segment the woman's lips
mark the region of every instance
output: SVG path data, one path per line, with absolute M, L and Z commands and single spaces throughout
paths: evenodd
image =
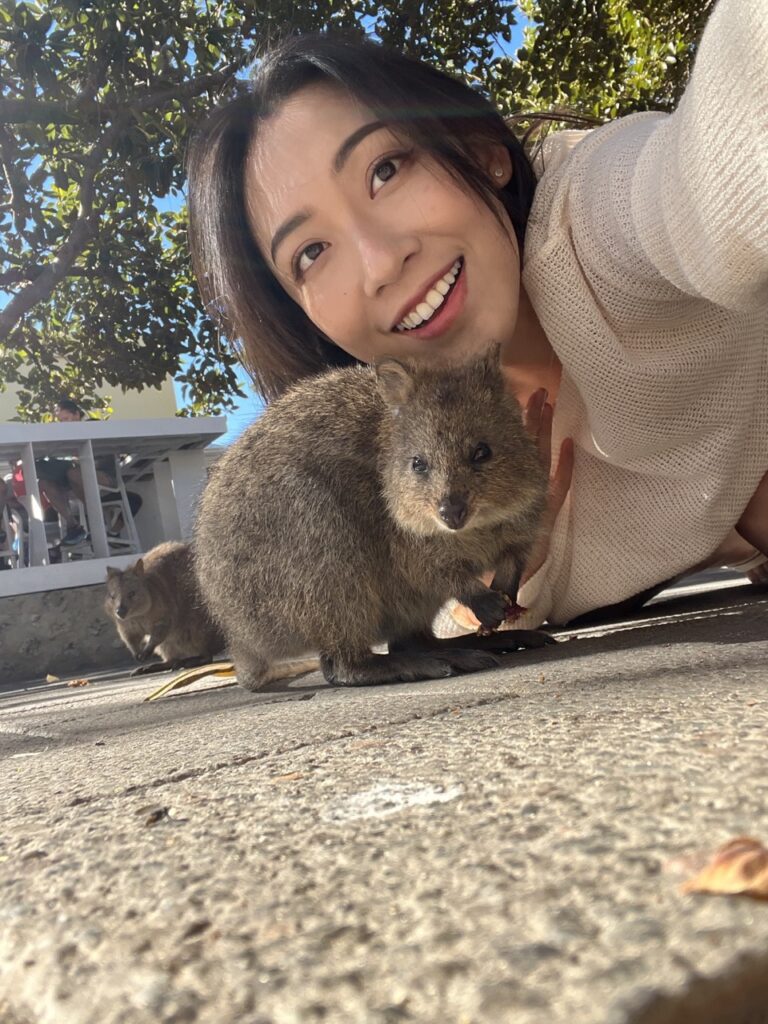
M 425 339 L 429 339 L 438 336 L 448 329 L 462 310 L 467 297 L 466 272 L 466 263 L 463 261 L 459 273 L 451 290 L 442 304 L 429 321 L 419 326 L 402 332 L 407 335 Z

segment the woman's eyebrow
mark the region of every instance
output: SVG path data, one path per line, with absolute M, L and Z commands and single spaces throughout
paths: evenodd
M 272 239 L 270 250 L 273 264 L 276 263 L 276 253 L 278 248 L 287 235 L 291 233 L 303 224 L 310 216 L 309 211 L 303 210 L 286 220 L 276 231 Z
M 383 128 L 386 127 L 386 122 L 377 120 L 366 124 L 355 130 L 339 147 L 333 161 L 333 171 L 339 174 L 354 148 L 370 134 Z
M 369 135 L 385 127 L 387 122 L 378 120 L 363 125 L 350 134 L 340 145 L 334 157 L 332 164 L 334 173 L 340 173 L 355 147 L 359 144 Z M 299 227 L 311 216 L 308 210 L 302 210 L 285 221 L 277 229 L 272 239 L 270 249 L 272 262 L 275 263 L 276 252 L 281 243 L 288 235 Z

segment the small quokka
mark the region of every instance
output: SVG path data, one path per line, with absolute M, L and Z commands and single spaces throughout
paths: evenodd
M 139 662 L 145 662 L 155 653 L 163 660 L 137 668 L 133 674 L 148 673 L 206 663 L 225 647 L 223 634 L 211 619 L 200 597 L 193 568 L 190 544 L 180 542 L 167 542 L 154 547 L 134 564 L 123 571 L 112 567 L 107 568 L 107 594 L 105 609 L 114 621 L 121 639 Z
M 492 651 L 542 645 L 551 639 L 538 631 L 508 630 L 486 638 L 435 639 L 430 625 L 443 602 L 454 597 L 471 608 L 486 630 L 496 629 L 514 608 L 519 580 L 544 507 L 547 479 L 535 445 L 525 431 L 518 402 L 505 391 L 497 347 L 467 365 L 427 368 L 385 358 L 375 367 L 347 367 L 301 382 L 273 403 L 227 452 L 215 468 L 201 502 L 195 536 L 196 568 L 203 598 L 224 632 L 240 685 L 253 690 L 287 674 L 275 661 L 316 651 L 326 679 L 334 684 L 359 685 L 440 677 L 499 664 Z M 490 568 L 497 572 L 491 589 L 477 578 Z M 372 646 L 388 644 L 389 654 L 373 653 Z

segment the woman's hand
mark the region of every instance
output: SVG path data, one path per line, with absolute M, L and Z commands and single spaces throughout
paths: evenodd
M 547 391 L 542 388 L 531 394 L 524 413 L 525 428 L 537 445 L 542 463 L 548 473 L 550 481 L 545 511 L 540 525 L 539 536 L 530 555 L 521 579 L 521 584 L 533 576 L 543 564 L 549 552 L 550 536 L 556 519 L 562 507 L 571 485 L 574 463 L 574 448 L 572 438 L 566 438 L 561 444 L 556 467 L 552 470 L 552 426 L 554 407 L 547 400 Z
M 543 564 L 548 554 L 552 529 L 570 488 L 574 463 L 574 450 L 572 438 L 566 438 L 561 445 L 556 468 L 552 472 L 552 437 L 553 405 L 547 401 L 547 391 L 542 388 L 533 393 L 529 399 L 524 412 L 524 423 L 527 431 L 537 445 L 542 463 L 548 473 L 550 481 L 545 511 L 540 525 L 539 536 L 530 555 L 521 578 L 521 584 L 534 575 Z M 465 628 L 476 629 L 480 623 L 469 608 L 457 602 L 450 607 L 452 617 Z M 489 586 L 495 574 L 491 571 L 481 578 Z
M 737 533 L 761 552 L 768 557 L 768 473 L 766 473 L 761 480 L 755 492 L 746 507 L 736 526 Z

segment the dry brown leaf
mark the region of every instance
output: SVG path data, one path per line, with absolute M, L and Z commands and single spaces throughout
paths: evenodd
M 80 687 L 90 685 L 90 679 L 75 679 L 77 680 L 72 680 L 67 683 L 67 687 Z
M 46 675 L 45 682 L 48 683 L 54 683 L 60 681 L 60 677 L 50 673 Z
M 716 894 L 741 894 L 760 899 L 768 899 L 768 849 L 758 839 L 742 836 L 734 838 L 717 849 L 707 865 L 692 879 L 682 886 L 683 893 L 704 892 Z

